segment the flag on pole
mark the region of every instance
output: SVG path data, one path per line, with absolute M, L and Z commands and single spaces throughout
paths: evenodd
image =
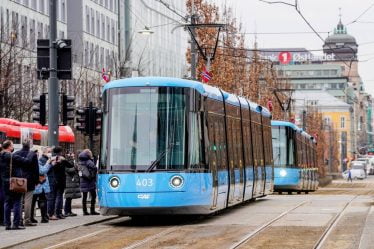
M 109 82 L 111 77 L 110 76 L 110 72 L 106 73 L 105 69 L 103 67 L 102 72 L 102 79 L 106 82 L 104 83 L 108 83 Z
M 205 66 L 204 65 L 203 70 L 201 73 L 202 82 L 205 83 L 209 82 L 212 78 L 213 77 L 212 73 L 211 73 L 207 70 Z

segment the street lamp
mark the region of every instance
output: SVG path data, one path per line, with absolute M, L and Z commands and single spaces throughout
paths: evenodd
M 139 34 L 148 35 L 150 35 L 154 33 L 155 32 L 148 27 L 146 26 L 145 25 L 144 29 L 138 31 Z

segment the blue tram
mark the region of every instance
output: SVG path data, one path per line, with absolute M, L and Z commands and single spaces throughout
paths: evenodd
M 192 214 L 209 214 L 243 202 L 272 193 L 273 187 L 273 164 L 272 155 L 271 116 L 268 110 L 243 98 L 228 93 L 214 87 L 197 82 L 173 78 L 147 77 L 116 80 L 105 85 L 103 92 L 103 111 L 101 153 L 99 162 L 98 193 L 102 215 L 117 215 Z
M 292 123 L 283 121 L 273 121 L 271 122 L 272 128 L 274 171 L 274 191 L 279 193 L 286 192 L 290 193 L 295 192 L 299 193 L 303 192 L 307 193 L 311 191 L 315 191 L 318 187 L 318 174 L 316 152 L 316 142 L 314 138 Z

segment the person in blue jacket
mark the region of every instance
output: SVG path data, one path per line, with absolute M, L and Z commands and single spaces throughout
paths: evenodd
M 39 183 L 34 190 L 34 194 L 32 202 L 32 220 L 35 220 L 34 215 L 35 206 L 37 201 L 41 214 L 41 223 L 48 223 L 49 219 L 47 211 L 47 199 L 46 195 L 51 192 L 50 188 L 49 181 L 47 174 L 50 169 L 56 164 L 56 158 L 51 158 L 50 151 L 52 150 L 48 147 L 43 148 L 41 157 L 39 159 Z

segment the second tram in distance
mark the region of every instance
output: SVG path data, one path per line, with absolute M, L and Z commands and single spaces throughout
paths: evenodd
M 271 194 L 273 190 L 273 170 L 271 124 L 271 116 L 268 110 L 243 98 L 230 94 L 219 89 L 199 82 L 173 78 L 147 77 L 116 80 L 105 85 L 103 93 L 103 103 L 102 142 L 98 183 L 98 192 L 102 215 L 125 215 L 196 214 L 209 214 L 251 199 Z
M 286 192 L 290 194 L 293 192 L 301 193 L 302 192 L 309 193 L 307 192 L 315 191 L 318 187 L 318 173 L 316 153 L 316 140 L 294 124 L 290 122 L 280 121 L 273 121 L 271 122 L 272 126 L 273 146 L 274 172 L 274 191 L 279 193 Z

